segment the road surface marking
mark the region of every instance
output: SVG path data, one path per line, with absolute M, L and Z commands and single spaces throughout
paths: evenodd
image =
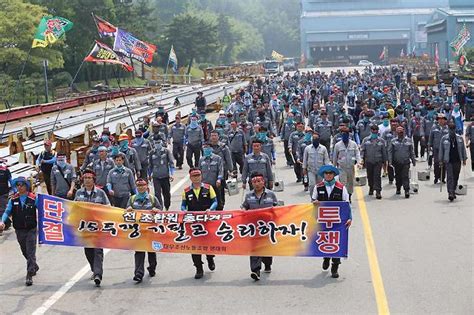
M 378 261 L 375 244 L 373 237 L 371 226 L 367 210 L 366 204 L 364 200 L 364 195 L 363 191 L 361 187 L 355 187 L 355 191 L 357 196 L 359 209 L 363 227 L 364 232 L 364 236 L 367 253 L 373 286 L 378 310 L 378 314 L 390 314 L 382 277 Z
M 60 299 L 80 280 L 90 271 L 90 266 L 91 265 L 87 264 L 82 268 L 70 279 L 61 287 L 50 297 L 38 308 L 31 314 L 35 315 L 40 315 L 44 314 Z M 184 185 L 189 178 L 189 174 L 188 174 L 174 185 L 169 193 L 173 194 Z M 110 249 L 104 249 L 104 258 L 110 251 Z

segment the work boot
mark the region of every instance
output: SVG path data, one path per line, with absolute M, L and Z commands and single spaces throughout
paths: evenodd
M 250 275 L 253 280 L 258 281 L 260 280 L 260 271 L 255 271 L 257 272 L 252 272 L 251 275 Z
M 133 279 L 133 282 L 134 280 L 137 284 L 142 282 L 143 277 L 140 275 L 135 275 Z
M 323 270 L 327 270 L 329 268 L 330 262 L 330 258 L 324 258 L 323 262 L 322 267 Z
M 378 200 L 382 199 L 382 196 L 380 191 L 377 191 L 376 194 L 376 199 L 380 199 Z
M 264 272 L 267 273 L 271 273 L 272 269 L 271 270 L 271 265 L 265 265 Z
M 100 287 L 101 283 L 101 279 L 99 275 L 95 275 L 94 278 L 94 282 L 96 287 Z
M 215 265 L 214 258 L 212 257 L 207 259 L 208 263 L 208 267 L 210 271 L 214 271 L 215 269 Z
M 373 189 L 369 189 L 368 195 L 371 196 L 375 193 L 374 192 Z
M 25 283 L 26 286 L 31 286 L 33 283 L 32 273 L 28 272 L 26 276 Z
M 147 267 L 148 272 L 150 277 L 154 277 L 156 274 L 156 273 L 155 269 L 151 267 Z
M 453 194 L 449 194 L 448 198 L 451 203 L 455 198 Z
M 196 279 L 201 279 L 203 276 L 203 269 L 202 265 L 198 265 L 200 266 L 196 266 L 196 273 L 194 277 Z
M 410 198 L 410 192 L 409 191 L 405 191 L 405 194 L 404 195 L 406 199 Z
M 34 273 L 33 271 L 32 276 L 36 276 L 36 275 L 39 270 L 40 269 L 38 265 L 36 265 L 35 268 Z
M 396 190 L 396 195 L 400 195 L 401 194 L 401 190 L 399 189 Z
M 340 264 L 337 264 L 333 263 L 331 267 L 331 277 L 333 278 L 337 278 L 339 277 L 338 270 L 338 265 Z

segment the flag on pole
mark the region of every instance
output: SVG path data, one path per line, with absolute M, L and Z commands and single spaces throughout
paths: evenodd
M 273 50 L 271 55 L 273 59 L 278 60 L 276 61 L 282 62 L 284 58 L 284 56 L 283 55 L 279 53 L 274 50 Z
M 402 48 L 400 53 L 400 57 L 403 57 L 401 58 L 405 57 L 405 55 L 404 48 Z
M 117 30 L 117 27 L 116 27 L 107 21 L 97 16 L 92 13 L 92 16 L 96 25 L 98 32 L 100 37 L 114 37 Z
M 379 56 L 379 60 L 381 60 L 385 59 L 386 55 L 386 47 L 384 46 L 380 55 Z
M 113 50 L 132 58 L 139 60 L 140 62 L 148 64 L 152 62 L 153 56 L 157 48 L 155 45 L 142 41 L 134 37 L 131 33 L 127 32 L 123 29 L 117 28 L 114 43 Z
M 48 46 L 48 44 L 52 44 L 54 43 L 73 27 L 73 23 L 65 18 L 59 17 L 43 17 L 41 20 L 32 43 L 32 48 L 42 47 L 43 48 Z
M 463 26 L 458 34 L 453 41 L 449 45 L 455 53 L 457 55 L 459 55 L 462 49 L 466 43 L 470 40 L 471 36 L 469 30 L 466 26 L 466 24 L 463 24 Z
M 438 45 L 439 44 L 435 43 L 434 61 L 435 64 L 438 69 L 439 67 L 439 56 Z
M 416 52 L 415 51 L 416 47 L 417 46 L 413 45 L 412 52 L 411 53 L 412 57 L 416 57 Z
M 132 71 L 133 67 L 129 64 L 127 62 L 124 58 L 120 56 L 108 46 L 96 40 L 95 44 L 89 55 L 84 58 L 84 61 L 97 63 L 100 62 L 105 63 L 116 64 L 121 65 L 124 69 L 128 71 Z
M 174 73 L 178 73 L 178 60 L 172 44 L 170 51 L 169 56 L 169 62 L 171 63 L 172 67 Z

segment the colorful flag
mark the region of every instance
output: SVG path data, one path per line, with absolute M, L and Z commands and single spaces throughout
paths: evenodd
M 155 213 L 142 210 L 126 212 L 122 209 L 104 205 L 66 200 L 48 195 L 38 194 L 38 228 L 40 244 L 105 248 L 151 252 L 259 256 L 348 257 L 348 243 L 349 231 L 345 225 L 350 216 L 350 206 L 348 202 L 323 202 L 317 207 L 310 203 L 267 208 L 249 211 L 236 210 L 196 212 L 188 211 L 159 211 Z
M 121 65 L 124 69 L 128 71 L 132 71 L 133 67 L 127 63 L 125 59 L 119 55 L 106 45 L 98 41 L 97 41 L 89 55 L 83 61 L 92 62 L 99 62 L 115 64 Z
M 156 50 L 156 46 L 152 44 L 142 41 L 136 38 L 131 34 L 122 29 L 117 28 L 114 44 L 113 50 L 144 63 L 148 64 L 152 62 L 153 56 Z
M 386 53 L 386 47 L 384 46 L 380 55 L 379 56 L 379 60 L 381 60 L 385 59 L 386 55 L 385 57 Z
M 459 55 L 461 50 L 466 43 L 470 40 L 471 36 L 471 35 L 468 28 L 467 28 L 466 24 L 463 24 L 463 26 L 460 31 L 456 37 L 450 44 L 450 46 L 457 56 L 458 55 Z
M 434 61 L 435 64 L 438 69 L 439 67 L 439 56 L 438 45 L 439 44 L 435 43 Z
M 117 30 L 117 27 L 116 27 L 107 21 L 97 16 L 92 13 L 93 18 L 97 27 L 98 32 L 100 37 L 114 37 Z
M 280 62 L 283 62 L 284 57 L 283 55 L 279 53 L 274 50 L 273 50 L 271 55 L 273 59 L 274 59 Z
M 170 51 L 169 56 L 169 62 L 171 63 L 172 67 L 174 73 L 178 73 L 178 60 L 172 44 Z
M 59 17 L 43 17 L 41 20 L 36 32 L 32 45 L 32 48 L 42 47 L 43 48 L 48 46 L 48 44 L 52 44 L 54 43 L 73 27 L 73 23 L 65 18 Z
M 412 57 L 416 57 L 416 52 L 415 49 L 416 51 L 416 46 L 414 45 L 413 44 L 412 52 L 411 53 Z

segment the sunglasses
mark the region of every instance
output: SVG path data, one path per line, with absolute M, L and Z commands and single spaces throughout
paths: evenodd
M 16 183 L 16 186 L 26 186 L 26 184 L 24 183 Z

